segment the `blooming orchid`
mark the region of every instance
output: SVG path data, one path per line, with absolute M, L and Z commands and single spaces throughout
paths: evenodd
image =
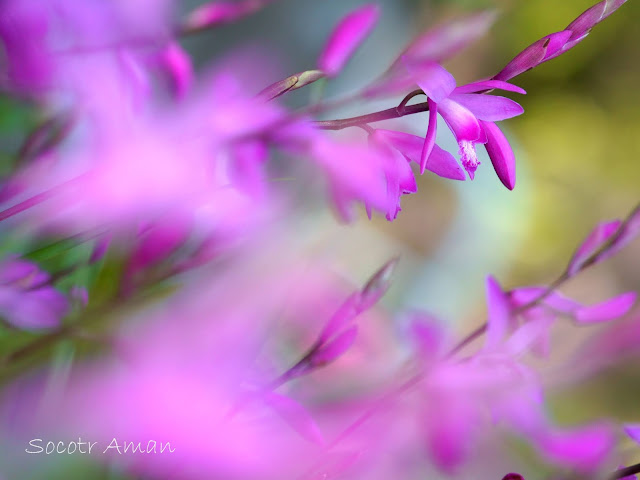
M 480 81 L 457 87 L 455 79 L 448 71 L 438 64 L 431 62 L 421 65 L 406 64 L 416 82 L 428 97 L 429 115 L 429 123 L 420 162 L 422 173 L 427 167 L 429 157 L 434 147 L 437 125 L 437 113 L 441 115 L 458 141 L 461 163 L 472 180 L 479 163 L 474 146 L 479 143 L 485 145 L 499 178 L 507 188 L 513 189 L 515 185 L 515 166 L 513 153 L 507 140 L 494 122 L 514 117 L 523 113 L 522 107 L 514 101 L 501 96 L 485 95 L 488 90 L 498 89 L 525 94 L 524 90 L 512 84 L 496 80 Z

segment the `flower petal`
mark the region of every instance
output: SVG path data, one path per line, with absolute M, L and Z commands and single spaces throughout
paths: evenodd
M 348 350 L 352 346 L 356 339 L 358 331 L 358 325 L 353 325 L 344 331 L 335 336 L 335 337 L 319 348 L 313 353 L 309 360 L 310 364 L 314 367 L 323 366 L 334 361 Z
M 572 276 L 582 269 L 585 262 L 613 236 L 618 230 L 622 222 L 618 220 L 608 222 L 604 222 L 597 225 L 578 248 L 571 260 L 567 269 L 568 276 Z
M 484 11 L 467 17 L 454 20 L 433 28 L 413 41 L 404 51 L 402 55 L 414 62 L 427 61 L 441 62 L 451 57 L 460 50 L 464 48 L 486 33 L 497 17 L 494 11 Z
M 344 17 L 338 24 L 333 31 L 318 60 L 319 69 L 323 71 L 330 76 L 334 76 L 339 73 L 358 47 L 370 33 L 376 24 L 379 17 L 379 8 L 374 4 L 368 4 L 353 11 Z
M 455 136 L 458 142 L 465 140 L 476 143 L 483 137 L 483 132 L 478 120 L 470 110 L 454 101 L 449 99 L 444 99 L 438 106 L 440 114 L 444 119 Z
M 505 97 L 499 96 L 475 94 L 457 94 L 449 97 L 454 101 L 467 108 L 480 120 L 489 121 L 493 122 L 503 120 L 517 116 L 524 112 L 524 108 L 514 101 Z
M 383 140 L 401 153 L 408 159 L 416 163 L 419 163 L 420 155 L 425 140 L 422 137 L 407 133 L 382 129 L 377 129 L 376 132 Z
M 485 147 L 490 158 L 495 171 L 498 177 L 505 187 L 512 191 L 515 186 L 516 174 L 515 156 L 508 141 L 502 131 L 494 123 L 481 121 L 481 124 L 487 137 L 487 141 Z
M 488 276 L 486 280 L 486 290 L 488 314 L 487 331 L 486 336 L 485 349 L 493 349 L 499 346 L 502 342 L 507 332 L 509 326 L 510 316 L 510 308 L 508 300 L 497 281 L 492 276 Z
M 636 442 L 640 444 L 640 424 L 628 424 L 624 426 L 624 430 L 627 435 Z
M 522 94 L 526 94 L 526 91 L 520 87 L 504 81 L 488 79 L 483 81 L 473 82 L 456 88 L 453 93 L 457 94 L 468 93 L 475 93 L 487 90 L 498 89 Z
M 450 179 L 464 181 L 466 178 L 464 171 L 450 152 L 444 150 L 437 145 L 434 146 L 426 164 L 426 169 L 442 177 Z
M 322 432 L 314 419 L 306 408 L 295 400 L 289 397 L 271 391 L 264 394 L 264 402 L 272 408 L 286 423 L 306 440 L 319 445 L 324 445 L 325 441 Z
M 456 87 L 456 81 L 452 74 L 447 71 L 444 67 L 434 62 L 413 63 L 407 60 L 404 63 L 411 76 L 418 85 L 430 99 L 437 103 L 441 101 L 450 95 Z
M 577 309 L 575 313 L 575 319 L 580 323 L 592 323 L 608 321 L 618 318 L 626 314 L 631 308 L 636 301 L 636 292 L 629 292 L 597 304 Z
M 424 142 L 420 156 L 420 173 L 423 174 L 427 166 L 430 157 L 434 149 L 437 130 L 437 104 L 430 98 L 427 100 L 429 108 L 428 126 Z
M 177 42 L 170 42 L 161 54 L 160 63 L 165 70 L 170 82 L 173 92 L 177 98 L 183 98 L 187 93 L 193 82 L 193 68 L 190 56 Z
M 627 245 L 631 241 L 640 234 L 640 205 L 638 205 L 625 221 L 624 227 L 620 235 L 616 235 L 610 248 L 603 252 L 596 258 L 596 262 L 599 262 L 614 255 Z

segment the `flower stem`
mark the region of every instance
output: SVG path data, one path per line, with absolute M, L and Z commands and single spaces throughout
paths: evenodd
M 612 480 L 621 479 L 635 474 L 640 473 L 640 463 L 633 465 L 623 468 L 617 470 L 611 474 L 608 478 L 608 480 Z
M 403 100 L 404 104 L 384 110 L 364 115 L 341 119 L 319 121 L 315 121 L 314 124 L 317 128 L 327 130 L 339 130 L 355 126 L 403 117 L 409 115 L 425 112 L 429 110 L 428 102 L 407 106 L 405 100 Z

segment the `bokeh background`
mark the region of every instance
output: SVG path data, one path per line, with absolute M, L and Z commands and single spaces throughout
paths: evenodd
M 585 41 L 566 54 L 515 79 L 529 94 L 517 99 L 526 109 L 523 116 L 501 123 L 516 149 L 518 171 L 515 191 L 508 191 L 500 184 L 485 154 L 475 181 L 456 183 L 432 175 L 419 178 L 419 194 L 403 197 L 403 211 L 392 224 L 379 217 L 368 222 L 365 215 L 354 225 L 338 225 L 330 212 L 324 211 L 300 223 L 300 234 L 310 252 L 322 258 L 345 277 L 357 284 L 389 257 L 401 254 L 397 281 L 384 302 L 389 311 L 409 307 L 425 308 L 447 320 L 463 335 L 482 322 L 485 312 L 483 281 L 486 274 L 495 274 L 506 288 L 548 283 L 561 273 L 573 250 L 597 222 L 625 216 L 640 200 L 640 88 L 640 2 L 630 1 L 595 29 Z M 443 20 L 478 9 L 498 9 L 499 18 L 488 36 L 444 65 L 456 76 L 459 84 L 493 75 L 524 47 L 548 33 L 560 30 L 592 4 L 594 0 L 379 0 L 383 12 L 378 27 L 341 76 L 323 90 L 303 89 L 285 99 L 292 108 L 306 103 L 310 96 L 332 97 L 350 93 L 382 73 L 414 35 Z M 312 67 L 323 43 L 335 22 L 347 11 L 366 2 L 349 0 L 282 0 L 239 23 L 184 39 L 199 69 L 233 49 L 258 47 L 276 55 L 282 62 L 275 71 L 298 72 Z M 640 364 L 632 359 L 624 365 L 614 366 L 587 380 L 574 382 L 551 397 L 551 409 L 559 421 L 569 424 L 604 415 L 640 421 Z M 563 291 L 589 304 L 625 290 L 640 290 L 640 242 L 636 241 L 617 257 L 571 281 Z M 0 174 L 5 175 L 13 169 L 12 157 L 27 132 L 38 122 L 38 114 L 17 101 L 0 95 Z M 26 472 L 21 478 L 124 478 L 117 472 L 104 473 L 76 462 L 63 468 Z M 567 328 L 558 332 L 554 347 L 567 352 L 592 333 Z M 373 105 L 354 105 L 334 113 L 335 117 L 355 115 L 395 105 L 393 98 Z M 401 120 L 406 131 L 424 135 L 426 115 Z M 439 142 L 453 152 L 457 147 L 441 128 Z M 629 462 L 640 461 L 640 449 L 629 446 Z M 9 253 L 16 246 L 6 238 L 0 250 Z M 201 2 L 185 2 L 185 12 Z M 264 86 L 276 79 L 265 73 Z

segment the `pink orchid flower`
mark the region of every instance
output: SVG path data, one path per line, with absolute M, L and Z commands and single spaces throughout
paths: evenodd
M 440 65 L 434 62 L 415 64 L 406 61 L 406 66 L 415 81 L 428 97 L 429 113 L 429 123 L 421 157 L 421 172 L 427 168 L 430 156 L 435 144 L 438 113 L 442 116 L 457 140 L 462 164 L 472 180 L 479 163 L 475 149 L 477 143 L 484 143 L 498 177 L 507 188 L 513 189 L 515 185 L 515 157 L 507 139 L 494 122 L 507 119 L 521 114 L 524 110 L 519 104 L 505 97 L 484 94 L 487 90 L 498 89 L 525 94 L 525 90 L 506 82 L 494 80 L 484 80 L 457 87 L 454 77 Z

